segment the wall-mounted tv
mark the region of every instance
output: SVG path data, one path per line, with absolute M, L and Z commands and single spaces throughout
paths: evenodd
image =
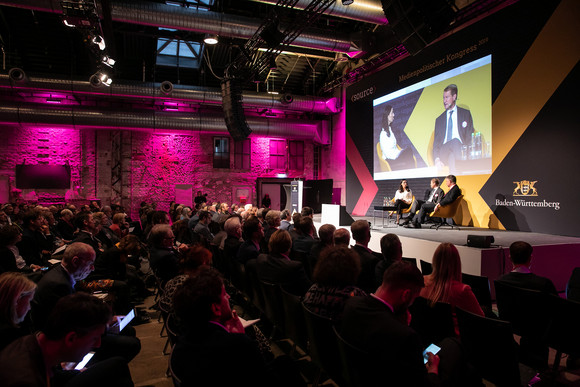
M 20 189 L 69 189 L 71 184 L 71 173 L 69 165 L 16 165 L 15 173 L 16 187 Z

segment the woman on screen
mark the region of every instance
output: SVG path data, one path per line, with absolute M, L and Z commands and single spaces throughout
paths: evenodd
M 406 180 L 402 180 L 400 184 L 400 188 L 396 191 L 395 196 L 393 199 L 394 204 L 397 208 L 397 212 L 396 223 L 399 224 L 400 214 L 402 210 L 410 207 L 412 203 L 413 197 L 412 191 L 411 191 Z
M 390 105 L 386 105 L 383 115 L 382 124 L 379 140 L 382 157 L 389 165 L 391 170 L 399 169 L 415 168 L 412 149 L 409 148 L 401 149 L 393 132 L 391 126 L 395 116 L 393 107 Z

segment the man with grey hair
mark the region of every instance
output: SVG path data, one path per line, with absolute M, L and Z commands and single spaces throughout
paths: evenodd
M 164 286 L 166 282 L 175 277 L 179 273 L 178 264 L 178 258 L 173 248 L 175 237 L 170 225 L 164 224 L 160 224 L 153 226 L 149 237 L 150 253 L 150 265 L 155 274 L 161 280 L 161 286 Z
M 225 222 L 224 229 L 227 234 L 227 238 L 223 241 L 223 252 L 227 265 L 227 269 L 230 270 L 233 266 L 234 261 L 236 257 L 238 250 L 243 242 L 242 235 L 242 228 L 240 220 L 238 216 L 233 215 Z
M 289 210 L 285 209 L 280 215 L 281 221 L 279 228 L 283 230 L 291 231 L 293 227 L 291 223 L 291 214 Z
M 268 210 L 265 216 L 265 221 L 268 226 L 262 241 L 262 252 L 268 253 L 268 245 L 270 238 L 275 231 L 277 231 L 281 223 L 280 211 L 274 210 Z
M 79 242 L 70 244 L 65 250 L 61 264 L 54 267 L 45 274 L 38 283 L 38 287 L 32 302 L 32 316 L 33 322 L 36 328 L 41 329 L 57 301 L 64 296 L 74 293 L 74 287 L 77 282 L 82 280 L 88 276 L 94 269 L 94 263 L 96 256 L 94 249 L 88 244 Z

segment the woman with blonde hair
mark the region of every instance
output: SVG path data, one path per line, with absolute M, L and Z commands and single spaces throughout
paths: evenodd
M 30 280 L 22 273 L 9 272 L 0 275 L 0 350 L 16 339 L 29 333 L 20 327 L 30 308 L 30 303 L 37 287 L 35 283 Z
M 421 291 L 420 296 L 429 300 L 433 306 L 437 301 L 451 304 L 453 308 L 458 307 L 469 312 L 482 316 L 485 316 L 478 302 L 469 285 L 461 283 L 462 276 L 460 255 L 456 247 L 451 243 L 441 243 L 437 248 L 433 256 L 433 271 L 431 275 L 424 276 L 425 286 Z M 457 324 L 455 324 L 456 331 L 458 333 Z

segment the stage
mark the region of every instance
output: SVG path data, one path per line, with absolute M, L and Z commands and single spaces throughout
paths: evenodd
M 420 260 L 431 262 L 433 253 L 439 244 L 443 242 L 451 242 L 458 248 L 462 261 L 462 269 L 464 273 L 489 277 L 493 295 L 493 280 L 512 269 L 509 260 L 509 245 L 515 241 L 521 240 L 530 243 L 534 248 L 531 268 L 534 273 L 551 279 L 559 292 L 564 292 L 573 268 L 580 266 L 580 238 L 528 232 L 496 230 L 461 226 L 459 230 L 446 228 L 430 229 L 428 225 L 423 225 L 422 229 L 406 228 L 394 225 L 392 221 L 388 223 L 385 217 L 385 227 L 382 227 L 382 219 L 378 216 L 374 219 L 370 217 L 352 217 L 356 220 L 362 219 L 372 223 L 370 247 L 373 251 L 380 252 L 380 239 L 384 234 L 393 233 L 399 236 L 403 247 L 403 256 Z M 494 236 L 494 242 L 490 247 L 484 249 L 467 246 L 467 235 Z M 317 213 L 314 217 L 314 223 L 317 228 L 321 226 L 321 215 Z M 342 227 L 350 230 L 350 226 L 341 226 L 334 224 L 337 228 Z M 351 246 L 355 243 L 351 238 Z

